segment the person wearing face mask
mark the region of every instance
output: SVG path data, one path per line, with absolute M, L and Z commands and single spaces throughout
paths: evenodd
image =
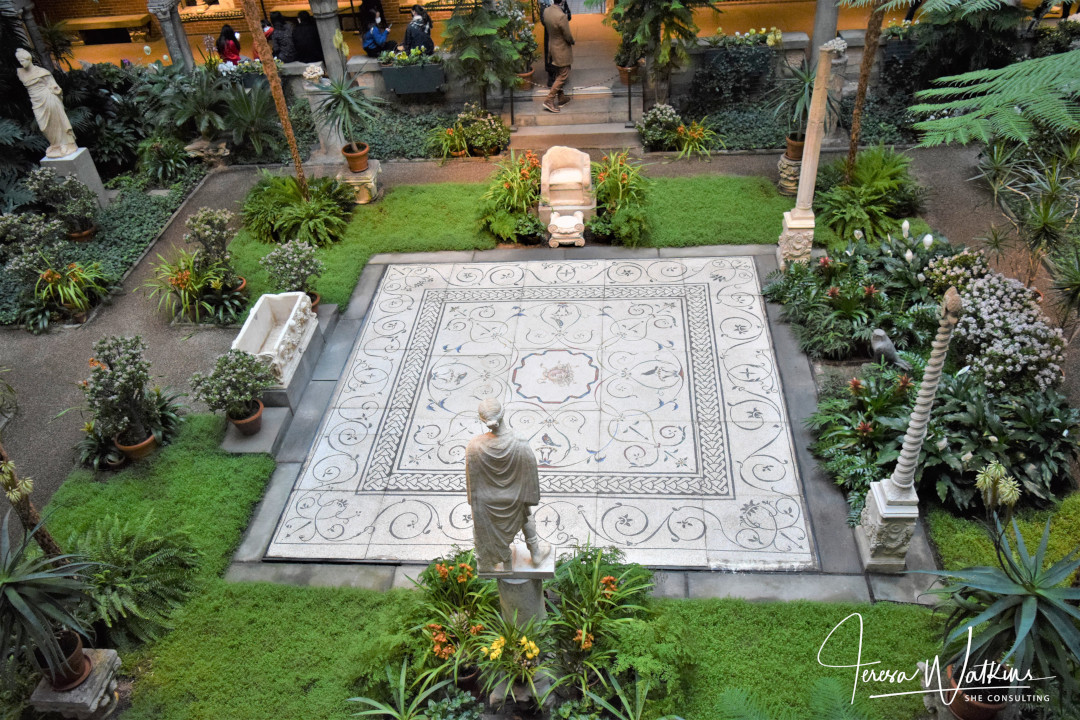
M 371 57 L 378 57 L 382 52 L 394 50 L 396 47 L 396 43 L 388 37 L 391 25 L 382 26 L 382 18 L 380 13 L 376 11 L 373 23 L 372 21 L 363 36 L 363 47 L 366 54 Z

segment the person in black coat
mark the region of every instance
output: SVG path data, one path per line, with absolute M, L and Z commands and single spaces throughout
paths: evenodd
M 421 5 L 417 4 L 412 7 L 412 19 L 406 30 L 403 48 L 407 53 L 416 47 L 421 47 L 426 55 L 434 52 L 434 43 L 431 37 L 433 24 L 430 17 Z
M 322 62 L 324 58 L 322 47 L 314 19 L 308 11 L 299 11 L 297 18 L 298 24 L 293 28 L 292 37 L 295 52 L 296 60 L 308 63 Z

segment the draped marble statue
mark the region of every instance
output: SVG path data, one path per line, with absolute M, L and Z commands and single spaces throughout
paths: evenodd
M 78 149 L 71 124 L 66 114 L 62 99 L 62 91 L 49 71 L 32 63 L 32 56 L 27 50 L 20 48 L 14 53 L 20 66 L 17 71 L 20 81 L 26 86 L 38 126 L 49 142 L 45 157 L 58 158 L 72 154 Z
M 497 400 L 488 398 L 479 405 L 480 420 L 491 431 L 472 438 L 466 450 L 466 485 L 468 501 L 472 509 L 475 546 L 479 571 L 489 573 L 510 572 L 513 562 L 511 545 L 518 531 L 523 532 L 533 565 L 538 567 L 551 551 L 551 546 L 537 537 L 532 508 L 539 503 L 539 479 L 535 454 L 527 442 L 503 421 L 503 408 Z

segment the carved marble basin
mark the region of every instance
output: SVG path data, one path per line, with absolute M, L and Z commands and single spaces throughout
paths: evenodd
M 271 366 L 280 386 L 287 386 L 318 327 L 317 315 L 312 310 L 310 298 L 303 291 L 277 294 L 265 294 L 261 296 L 232 344 L 232 348 L 251 353 Z

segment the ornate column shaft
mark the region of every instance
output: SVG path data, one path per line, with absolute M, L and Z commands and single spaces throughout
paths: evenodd
M 341 54 L 334 45 L 333 41 L 335 33 L 339 30 L 338 9 L 336 0 L 310 0 L 309 4 L 315 21 L 324 57 L 324 64 L 327 75 L 332 78 L 338 78 L 343 76 L 347 59 L 343 60 Z
M 147 5 L 148 11 L 154 15 L 159 21 L 169 54 L 174 63 L 181 62 L 190 70 L 195 67 L 194 57 L 183 28 L 178 9 L 178 0 L 149 0 Z
M 892 474 L 888 479 L 871 483 L 860 523 L 856 530 L 856 540 L 865 570 L 869 572 L 903 572 L 906 565 L 906 556 L 918 517 L 918 497 L 914 487 L 915 471 L 946 357 L 952 333 L 958 322 L 963 303 L 955 288 L 949 288 L 944 297 L 937 335 L 932 344 L 932 352 L 925 370 L 899 458 Z
M 795 208 L 784 214 L 783 229 L 778 241 L 778 259 L 781 269 L 785 268 L 788 262 L 805 262 L 809 260 L 815 223 L 812 207 L 821 146 L 825 131 L 825 123 L 831 66 L 831 51 L 821 48 L 818 52 L 818 58 L 814 89 L 809 114 Z

